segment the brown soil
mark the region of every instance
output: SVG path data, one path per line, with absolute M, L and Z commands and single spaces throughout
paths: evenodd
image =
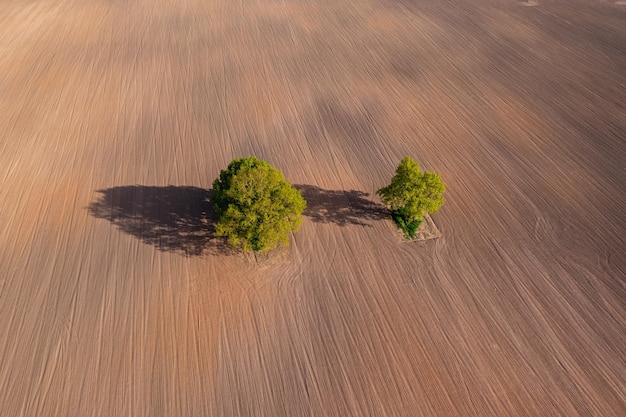
M 3 0 L 0 13 L 0 413 L 11 416 L 626 416 L 626 170 L 626 8 L 606 0 L 544 0 L 529 8 L 514 0 L 210 0 Z M 232 158 L 254 154 L 278 167 L 310 200 L 305 219 L 289 250 L 273 259 L 253 261 L 229 252 L 213 234 L 214 217 L 206 200 L 213 180 Z M 448 187 L 446 205 L 434 217 L 442 237 L 410 244 L 401 240 L 373 194 L 389 180 L 399 159 L 410 154 L 426 168 L 441 173 Z
M 441 234 L 434 221 L 431 216 L 425 215 L 422 220 L 416 233 L 414 240 L 427 240 L 439 238 Z

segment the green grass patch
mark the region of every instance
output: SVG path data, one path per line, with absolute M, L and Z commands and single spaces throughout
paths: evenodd
M 406 215 L 404 208 L 399 208 L 391 212 L 392 217 L 397 226 L 403 231 L 407 239 L 413 239 L 420 224 L 422 220 L 407 220 Z

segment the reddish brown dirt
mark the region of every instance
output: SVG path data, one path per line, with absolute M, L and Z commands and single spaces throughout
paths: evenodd
M 0 415 L 13 416 L 626 416 L 626 139 L 626 7 L 609 0 L 540 0 L 531 8 L 524 0 L 134 0 L 3 0 L 0 10 Z M 233 157 L 256 155 L 279 167 L 309 200 L 309 210 L 290 250 L 264 261 L 229 253 L 213 236 L 211 211 L 205 200 L 214 179 Z M 404 243 L 371 194 L 390 179 L 396 164 L 407 153 L 448 182 L 447 203 L 434 217 L 442 237 L 419 243 Z

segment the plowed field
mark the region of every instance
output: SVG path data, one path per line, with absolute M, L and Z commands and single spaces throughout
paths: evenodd
M 626 416 L 626 5 L 604 0 L 132 0 L 0 0 L 0 415 L 5 416 L 255 416 L 401 416 Z M 214 217 L 207 199 L 213 181 L 233 158 L 252 155 L 267 160 L 302 190 L 309 206 L 289 250 L 259 259 L 231 252 L 214 235 Z M 373 193 L 388 182 L 399 160 L 412 155 L 426 169 L 439 172 L 447 184 L 446 205 L 432 217 L 442 235 L 437 239 L 405 243 Z

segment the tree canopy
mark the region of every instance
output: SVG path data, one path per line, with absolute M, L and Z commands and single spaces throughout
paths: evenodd
M 418 164 L 410 156 L 406 156 L 399 164 L 389 185 L 378 190 L 377 194 L 381 197 L 381 201 L 392 210 L 392 215 L 398 226 L 404 230 L 408 237 L 412 238 L 424 215 L 438 211 L 445 201 L 443 194 L 445 190 L 445 185 L 438 174 L 428 171 L 422 172 Z
M 297 231 L 301 223 L 301 215 L 307 205 L 299 191 L 284 179 L 282 172 L 256 157 L 234 159 L 213 183 L 214 193 L 211 199 L 219 218 L 216 228 L 216 235 L 228 238 L 229 243 L 234 247 L 241 246 L 243 250 L 264 251 L 281 246 L 287 246 L 289 242 L 289 233 Z

